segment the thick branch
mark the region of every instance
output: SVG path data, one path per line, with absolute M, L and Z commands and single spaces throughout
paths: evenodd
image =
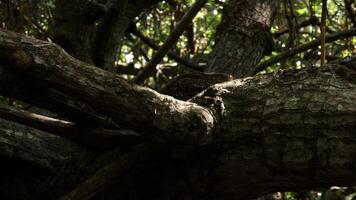
M 96 66 L 106 70 L 112 70 L 117 56 L 116 53 L 122 38 L 121 38 L 124 34 L 126 29 L 128 26 L 130 21 L 133 16 L 127 17 L 127 12 L 129 4 L 128 0 L 116 1 L 115 0 L 113 4 L 108 10 L 103 18 L 100 22 L 96 29 L 97 29 L 93 38 L 91 54 L 93 61 Z
M 91 16 L 94 13 L 99 13 L 92 9 L 95 8 L 93 1 L 81 0 L 74 1 L 66 0 L 61 1 L 55 1 L 56 5 L 54 11 L 54 20 L 55 24 L 53 27 L 54 34 L 53 35 L 53 41 L 60 45 L 63 48 L 71 55 L 83 61 L 91 63 L 92 61 L 90 54 L 90 39 L 89 39 L 92 27 L 94 21 Z
M 141 144 L 136 147 L 127 154 L 122 156 L 118 159 L 100 169 L 91 176 L 68 194 L 61 198 L 61 200 L 68 200 L 75 199 L 86 200 L 91 199 L 105 190 L 109 185 L 113 183 L 115 179 L 120 179 L 120 176 L 123 177 L 125 172 L 126 172 L 140 161 L 147 159 L 151 154 L 152 148 L 150 144 Z
M 122 145 L 124 146 L 138 144 L 142 139 L 140 135 L 132 131 L 124 130 L 111 130 L 96 128 L 91 128 L 81 127 L 71 122 L 56 119 L 37 114 L 19 110 L 17 110 L 9 106 L 0 105 L 0 118 L 12 121 L 38 129 L 44 131 L 55 134 L 62 137 L 70 139 L 79 143 L 82 143 L 97 147 L 106 148 L 112 147 L 114 145 Z
M 69 56 L 61 49 L 53 44 L 32 39 L 7 32 L 0 32 L 0 48 L 9 55 L 7 60 L 0 59 L 0 93 L 6 96 L 11 96 L 52 111 L 66 117 L 80 125 L 93 126 L 101 126 L 115 128 L 123 128 L 132 129 L 147 135 L 158 135 L 175 142 L 180 141 L 194 143 L 210 132 L 213 125 L 213 118 L 208 110 L 195 104 L 176 100 L 168 96 L 162 95 L 152 90 L 130 84 L 125 80 L 115 75 L 81 62 Z
M 218 132 L 217 141 L 221 146 L 217 147 L 220 151 L 214 171 L 216 175 L 214 185 L 209 199 L 245 199 L 254 198 L 261 194 L 279 190 L 290 190 L 337 185 L 354 185 L 356 178 L 355 171 L 356 142 L 355 138 L 356 118 L 356 85 L 354 80 L 347 78 L 349 76 L 356 77 L 356 61 L 344 65 L 334 64 L 322 69 L 312 68 L 306 70 L 281 72 L 276 75 L 269 74 L 252 78 L 241 79 L 215 85 L 193 99 L 194 102 L 215 108 L 216 113 L 220 113 L 222 130 Z
M 40 131 L 4 120 L 0 119 L 0 158 L 6 158 L 24 162 L 50 171 L 55 171 L 58 167 L 63 165 L 76 159 L 80 159 L 82 155 L 88 153 L 87 149 L 66 139 L 56 136 Z
M 255 68 L 262 57 L 273 49 L 273 39 L 270 33 L 270 28 L 272 24 L 279 5 L 277 0 L 245 0 L 241 1 L 233 0 L 228 2 L 224 8 L 221 21 L 216 33 L 216 36 L 214 48 L 207 66 L 203 71 L 207 73 L 223 73 L 238 78 L 252 76 Z
M 117 51 L 120 46 L 122 40 L 124 36 L 126 30 L 135 18 L 141 13 L 160 1 L 162 0 L 138 0 L 134 1 L 126 0 L 112 0 L 107 3 L 112 5 L 107 5 L 108 9 L 103 18 L 99 22 L 94 35 L 92 45 L 91 51 L 92 58 L 96 66 L 110 71 L 113 70 L 114 62 L 117 57 Z
M 353 27 L 356 27 L 356 12 L 352 5 L 355 3 L 355 0 L 344 0 L 344 2 L 347 14 L 353 25 Z
M 120 156 L 120 154 L 116 148 L 105 153 L 101 152 L 100 157 L 96 152 L 76 143 L 72 142 L 67 139 L 50 134 L 17 124 L 4 120 L 0 119 L 0 156 L 1 162 L 0 185 L 2 189 L 0 195 L 0 199 L 57 199 L 58 195 L 73 188 L 80 182 L 99 169 L 107 165 Z
M 152 193 L 159 198 L 204 199 L 244 199 L 251 198 L 279 189 L 292 190 L 303 187 L 308 188 L 341 184 L 346 185 L 355 184 L 355 169 L 356 143 L 355 139 L 356 119 L 356 62 L 352 59 L 329 65 L 324 68 L 309 68 L 301 71 L 295 70 L 240 79 L 212 86 L 188 102 L 179 101 L 148 89 L 132 85 L 117 76 L 76 60 L 66 54 L 55 45 L 6 32 L 0 32 L 0 49 L 9 56 L 0 57 L 0 93 L 8 96 L 15 97 L 59 113 L 72 120 L 88 127 L 95 126 L 120 126 L 138 131 L 148 137 L 152 136 L 166 139 L 169 143 L 161 148 L 168 150 L 155 152 L 149 161 L 143 161 L 138 164 L 128 165 L 131 173 L 123 173 L 121 162 L 114 163 L 107 168 L 120 176 L 119 182 L 106 177 L 105 168 L 87 180 L 98 180 L 99 190 L 104 189 L 104 193 L 97 192 L 95 185 L 85 181 L 69 194 L 69 197 L 79 191 L 85 198 L 92 195 L 104 197 L 110 189 L 123 198 L 126 191 L 115 184 L 125 185 L 129 188 L 146 188 L 135 192 L 135 198 L 143 199 Z M 202 142 L 203 136 L 213 132 L 210 143 L 192 149 L 197 151 L 188 150 L 192 142 Z M 155 187 L 147 187 L 147 180 L 155 179 Z M 101 187 L 107 184 L 114 187 Z M 84 166 L 91 166 L 86 161 Z M 57 178 L 63 177 L 59 174 Z

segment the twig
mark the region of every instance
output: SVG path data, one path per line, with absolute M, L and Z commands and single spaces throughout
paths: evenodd
M 194 63 L 181 57 L 176 53 L 172 51 L 168 51 L 167 56 L 172 59 L 185 66 L 191 69 L 199 71 L 203 71 L 204 67 Z M 136 27 L 130 27 L 130 33 L 134 35 L 139 38 L 140 38 L 141 41 L 151 48 L 155 50 L 159 50 L 159 46 L 151 39 L 142 34 Z
M 296 28 L 298 29 L 309 26 L 310 25 L 318 25 L 319 23 L 317 18 L 316 17 L 313 17 L 309 18 L 310 19 L 304 21 L 299 24 L 298 24 Z M 273 37 L 276 38 L 277 38 L 286 33 L 290 32 L 290 29 L 288 28 L 286 29 L 284 29 L 280 31 L 273 33 Z
M 147 54 L 144 50 L 143 48 L 139 47 L 139 51 L 142 55 L 146 61 L 149 61 L 149 58 Z M 128 33 L 126 33 L 125 36 L 126 37 L 133 43 L 135 43 L 135 41 L 133 37 Z
M 26 22 L 27 22 L 32 25 L 32 26 L 38 30 L 39 30 L 39 32 L 47 37 L 48 37 L 48 35 L 46 31 L 47 30 L 45 30 L 37 23 L 33 21 L 29 18 L 27 16 L 23 16 Z
M 351 21 L 353 25 L 353 27 L 356 27 L 356 18 L 355 14 L 356 14 L 353 8 L 352 9 L 352 4 L 356 1 L 354 0 L 344 0 L 344 2 L 347 14 L 348 14 L 349 18 Z
M 284 52 L 265 61 L 260 63 L 256 68 L 254 72 L 255 75 L 257 73 L 276 63 L 293 56 L 299 53 L 306 51 L 310 49 L 317 48 L 320 44 L 321 43 L 320 39 L 317 39 L 309 43 L 301 45 L 290 50 Z M 343 31 L 335 33 L 330 34 L 325 37 L 325 41 L 328 42 L 332 42 L 341 39 L 347 38 L 356 35 L 356 27 L 352 29 Z
M 322 67 L 325 63 L 326 51 L 325 35 L 326 25 L 327 5 L 327 0 L 323 0 L 322 3 L 322 13 L 320 29 L 321 33 L 320 35 L 321 45 L 321 54 L 320 61 Z

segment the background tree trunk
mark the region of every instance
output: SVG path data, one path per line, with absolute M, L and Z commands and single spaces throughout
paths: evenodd
M 269 30 L 272 24 L 276 12 L 278 8 L 278 1 L 272 0 L 230 0 L 224 10 L 221 22 L 217 30 L 216 39 L 215 38 L 216 43 L 207 67 L 205 70 L 206 73 L 221 73 L 231 75 L 236 78 L 249 76 L 253 75 L 254 70 L 263 55 L 268 53 L 271 49 L 273 45 L 273 40 Z
M 81 60 L 89 63 L 93 63 L 98 67 L 108 70 L 113 70 L 115 60 L 117 59 L 117 51 L 126 30 L 136 17 L 144 11 L 161 0 L 120 1 L 116 0 L 109 0 L 105 2 L 105 4 L 96 3 L 93 1 L 80 1 L 60 1 L 56 3 L 56 8 L 54 14 L 54 19 L 55 23 L 54 30 L 54 41 L 60 45 L 71 55 Z

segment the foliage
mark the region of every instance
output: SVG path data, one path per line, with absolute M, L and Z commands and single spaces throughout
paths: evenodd
M 314 40 L 318 38 L 320 34 L 319 25 L 322 11 L 321 0 L 308 0 L 299 1 L 281 0 L 281 4 L 280 12 L 278 15 L 272 28 L 272 32 L 277 33 L 280 31 L 288 29 L 293 31 L 295 33 L 281 35 L 280 37 L 276 38 L 276 49 L 271 56 L 265 56 L 265 60 L 279 53 L 294 47 Z M 331 33 L 352 28 L 356 25 L 351 23 L 343 0 L 334 0 L 332 1 L 328 1 L 327 33 Z M 270 72 L 274 71 L 281 66 L 285 68 L 291 68 L 295 67 L 300 68 L 310 64 L 315 65 L 319 65 L 319 57 L 320 53 L 319 50 L 312 50 L 305 52 L 286 60 L 282 63 L 278 63 L 268 68 L 267 71 Z M 335 42 L 327 45 L 327 60 L 334 60 L 342 57 L 349 56 L 356 53 L 356 43 L 355 38 L 351 39 L 347 39 Z M 301 24 L 306 21 L 314 18 L 318 20 L 317 23 L 297 29 L 296 24 Z
M 276 17 L 275 22 L 271 30 L 274 35 L 275 43 L 274 51 L 270 55 L 266 55 L 262 60 L 266 60 L 284 51 L 302 44 L 309 42 L 318 38 L 320 33 L 318 24 L 321 16 L 321 0 L 306 0 L 300 1 L 280 0 L 280 11 Z M 2 0 L 0 3 L 0 15 L 1 27 L 25 33 L 43 39 L 52 37 L 54 25 L 52 13 L 55 6 L 55 0 Z M 172 50 L 179 54 L 182 58 L 191 59 L 198 63 L 206 63 L 213 48 L 215 31 L 220 21 L 222 8 L 226 4 L 225 0 L 214 0 L 207 3 L 194 20 L 193 24 L 189 27 Z M 195 0 L 167 0 L 158 4 L 136 18 L 135 23 L 139 31 L 159 45 L 163 43 L 185 12 L 192 4 Z M 131 37 L 122 38 L 123 42 L 121 48 L 118 52 L 118 64 L 125 65 L 131 63 L 137 68 L 144 66 L 155 51 L 142 42 L 139 38 L 131 35 Z M 328 9 L 327 32 L 332 33 L 337 31 L 349 29 L 355 26 L 348 16 L 346 5 L 344 0 L 333 0 L 328 2 Z M 279 63 L 270 66 L 265 72 L 271 72 L 275 71 L 281 67 L 286 68 L 300 68 L 310 64 L 318 65 L 320 51 L 316 50 L 310 50 Z M 356 38 L 338 41 L 327 45 L 327 59 L 332 60 L 350 55 L 356 53 Z M 173 77 L 162 74 L 162 70 L 158 70 L 149 85 L 159 88 Z M 173 60 L 166 57 L 157 68 L 161 69 L 166 68 L 177 67 L 178 64 Z M 311 19 L 319 20 L 311 23 L 307 26 L 298 28 L 299 25 Z M 186 68 L 178 65 L 178 72 L 182 73 Z M 286 31 L 290 34 L 282 34 L 277 36 L 278 32 Z M 356 5 L 351 5 L 351 9 L 355 9 Z

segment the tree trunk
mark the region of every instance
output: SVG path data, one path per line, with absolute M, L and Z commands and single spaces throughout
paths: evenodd
M 74 59 L 56 45 L 8 32 L 0 31 L 0 94 L 28 102 L 56 113 L 80 127 L 103 128 L 115 130 L 130 129 L 144 136 L 144 143 L 133 147 L 121 147 L 118 141 L 117 147 L 104 150 L 86 146 L 78 139 L 76 144 L 64 138 L 33 130 L 14 133 L 4 122 L 0 125 L 0 154 L 4 161 L 0 180 L 8 180 L 1 183 L 1 198 L 10 199 L 107 199 L 250 199 L 277 190 L 286 190 L 355 184 L 356 148 L 354 137 L 356 125 L 356 60 L 352 59 L 328 65 L 324 68 L 311 68 L 234 80 L 213 86 L 186 102 L 131 84 L 115 75 Z M 97 135 L 98 140 L 105 136 Z
M 121 1 L 113 0 L 108 0 L 105 5 L 91 1 L 80 1 L 60 1 L 56 2 L 56 8 L 54 14 L 55 25 L 54 30 L 54 41 L 60 45 L 71 55 L 85 62 L 93 63 L 98 67 L 108 70 L 113 70 L 114 64 L 117 57 L 117 50 L 120 46 L 121 40 L 126 30 L 136 17 L 141 13 L 160 1 L 160 0 Z
M 53 41 L 60 45 L 71 55 L 81 60 L 86 62 L 93 63 L 90 53 L 91 46 L 90 45 L 90 33 L 93 28 L 94 22 L 103 15 L 105 11 L 105 7 L 100 7 L 99 4 L 96 4 L 91 1 L 81 0 L 74 1 L 68 0 L 64 0 L 56 2 L 56 7 L 54 11 L 54 20 L 55 24 L 53 28 L 54 30 Z
M 122 38 L 123 38 L 126 30 L 136 17 L 149 8 L 153 5 L 161 1 L 162 0 L 138 0 L 136 1 L 124 0 L 122 1 L 113 1 L 114 5 L 109 8 L 105 16 L 101 19 L 98 27 L 95 31 L 95 34 L 93 38 L 93 43 L 91 55 L 96 66 L 111 71 L 113 70 L 114 63 L 117 58 L 117 51 L 120 46 Z
M 273 21 L 273 19 L 278 7 L 278 1 L 272 0 L 230 0 L 224 10 L 221 22 L 217 30 L 216 43 L 214 49 L 207 67 L 205 70 L 206 73 L 221 73 L 234 76 L 236 78 L 249 76 L 253 75 L 254 70 L 263 55 L 267 53 L 271 50 L 272 42 L 272 37 L 269 31 Z

